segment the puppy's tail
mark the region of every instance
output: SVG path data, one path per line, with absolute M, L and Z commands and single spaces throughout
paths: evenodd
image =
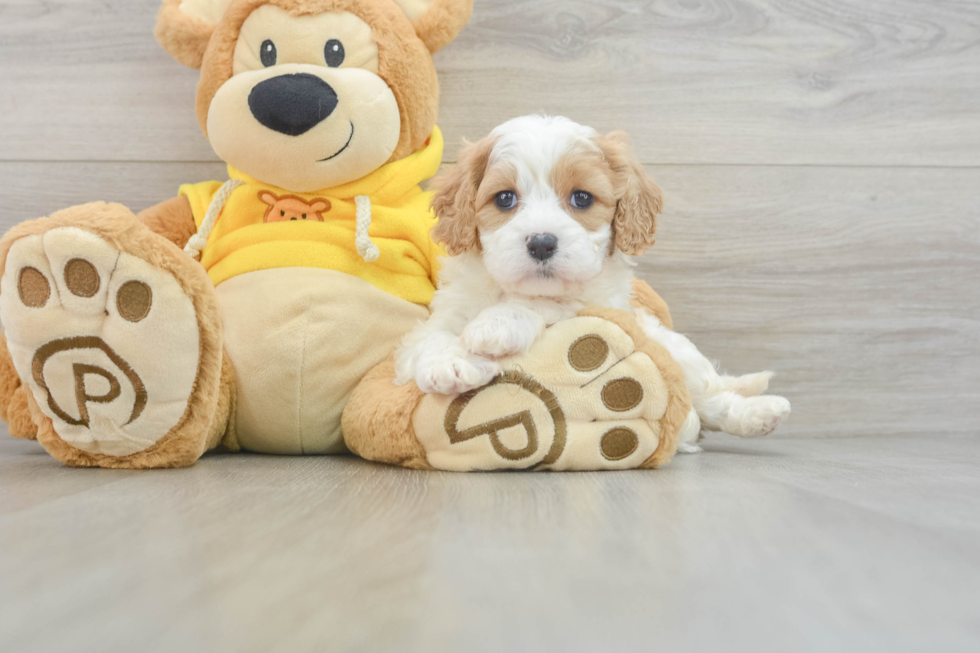
M 737 377 L 724 375 L 720 376 L 724 389 L 735 393 L 744 397 L 754 397 L 763 394 L 768 388 L 771 379 L 775 373 L 771 371 L 767 371 L 758 373 L 750 374 Z

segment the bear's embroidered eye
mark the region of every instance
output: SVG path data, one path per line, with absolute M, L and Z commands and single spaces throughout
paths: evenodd
M 270 40 L 265 40 L 260 47 L 260 60 L 265 67 L 269 67 L 275 65 L 277 62 L 277 50 L 275 44 Z
M 279 212 L 281 213 L 281 217 L 284 217 L 285 216 L 285 212 L 286 211 L 282 210 Z
M 514 208 L 517 204 L 517 196 L 515 192 L 511 191 L 503 191 L 496 194 L 494 202 L 497 208 L 503 211 L 508 211 Z
M 593 195 L 585 191 L 574 191 L 571 196 L 571 205 L 578 209 L 587 209 L 593 206 L 594 200 Z
M 340 41 L 335 39 L 331 39 L 325 44 L 324 53 L 325 61 L 329 67 L 338 67 L 344 62 L 345 56 L 345 51 L 344 47 Z

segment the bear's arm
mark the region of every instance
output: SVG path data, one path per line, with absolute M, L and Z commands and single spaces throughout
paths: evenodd
M 186 196 L 179 196 L 151 207 L 139 213 L 137 217 L 154 232 L 168 239 L 182 249 L 197 230 L 190 203 Z

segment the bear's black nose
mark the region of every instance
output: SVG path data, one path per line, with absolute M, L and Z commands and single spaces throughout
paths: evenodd
M 536 234 L 531 237 L 527 244 L 527 248 L 530 256 L 538 261 L 543 262 L 553 257 L 557 250 L 558 246 L 558 238 L 554 234 L 546 233 L 544 234 Z
M 271 78 L 257 84 L 250 93 L 248 101 L 251 112 L 259 123 L 275 131 L 292 136 L 298 136 L 310 130 L 332 114 L 338 103 L 336 92 L 330 85 L 315 75 L 304 73 L 283 75 Z

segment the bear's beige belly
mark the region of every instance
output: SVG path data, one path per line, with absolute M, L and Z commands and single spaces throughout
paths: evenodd
M 237 405 L 233 422 L 239 443 L 244 450 L 274 454 L 333 454 L 346 452 L 341 430 L 341 414 L 354 388 L 366 373 L 390 355 L 404 334 L 429 315 L 427 309 L 391 295 L 362 280 L 340 272 L 309 268 L 280 268 L 242 274 L 220 284 L 216 290 L 224 321 L 225 346 L 237 376 Z

